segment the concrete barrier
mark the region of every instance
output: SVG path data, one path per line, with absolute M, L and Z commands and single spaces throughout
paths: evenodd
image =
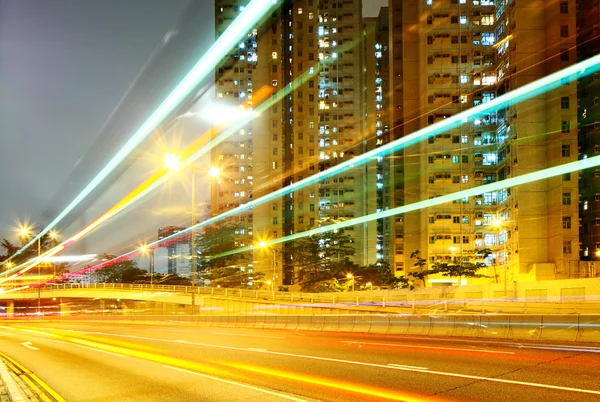
M 370 331 L 372 323 L 371 318 L 370 316 L 364 315 L 356 315 L 355 317 L 354 315 L 355 326 L 354 324 L 353 332 L 367 333 Z
M 546 315 L 542 317 L 542 328 L 540 340 L 567 341 L 576 341 L 579 335 L 579 316 L 573 315 Z
M 600 342 L 600 315 L 579 315 L 579 324 L 578 341 L 585 342 Z
M 300 331 L 301 330 L 310 330 L 311 326 L 312 319 L 313 315 L 308 315 L 304 316 L 304 315 L 298 317 L 298 324 L 296 330 Z
M 482 332 L 484 325 L 481 320 L 480 316 L 454 316 L 454 329 L 451 335 L 457 337 L 478 337 Z
M 507 337 L 511 339 L 523 339 L 536 341 L 540 339 L 542 330 L 543 329 L 542 324 L 543 320 L 541 315 L 522 315 L 520 316 L 509 316 L 509 329 Z
M 71 315 L 66 317 L 56 316 L 47 317 L 31 316 L 20 318 L 6 318 L 1 322 L 12 323 L 21 321 L 30 322 L 42 321 L 47 322 L 61 321 L 80 322 L 111 322 L 140 323 L 170 325 L 195 325 L 221 327 L 281 329 L 303 331 L 321 331 L 386 334 L 391 335 L 406 335 L 469 337 L 492 339 L 520 339 L 534 341 L 581 342 L 600 342 L 600 315 L 488 315 L 410 315 L 394 314 L 390 315 L 358 314 L 336 315 L 331 314 L 313 315 L 298 314 L 294 315 L 254 314 L 232 315 L 207 314 L 199 315 L 169 314 L 137 315 L 98 314 L 100 315 Z
M 503 339 L 508 338 L 510 329 L 510 315 L 493 315 L 489 316 L 479 316 L 467 317 L 471 319 L 471 324 L 477 329 L 475 336 L 482 338 L 501 338 Z
M 353 332 L 355 327 L 355 316 L 353 315 L 345 315 L 341 316 L 338 316 L 338 331 L 341 332 Z
M 429 316 L 423 315 L 414 315 L 409 317 L 409 324 L 407 330 L 407 334 L 416 335 L 428 335 L 430 330 L 431 325 L 431 321 Z
M 319 315 L 313 315 L 315 316 L 311 316 L 311 321 L 310 325 L 309 330 L 318 331 L 322 331 L 325 325 L 325 318 L 327 316 Z
M 409 323 L 409 316 L 405 315 L 397 315 L 395 316 L 391 316 L 390 322 L 390 326 L 387 334 L 405 335 L 408 331 Z
M 450 336 L 454 333 L 455 329 L 455 317 L 447 315 L 441 315 L 437 316 L 430 316 L 430 329 L 428 335 L 441 336 Z
M 390 315 L 371 315 L 369 317 L 371 321 L 371 325 L 368 332 L 370 333 L 387 334 L 389 330 L 390 322 Z

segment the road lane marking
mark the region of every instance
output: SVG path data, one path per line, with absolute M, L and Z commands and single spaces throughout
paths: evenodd
M 491 377 L 486 377 L 457 373 L 429 370 L 414 369 L 409 367 L 393 366 L 385 364 L 381 364 L 324 357 L 262 350 L 251 350 L 247 348 L 219 345 L 185 341 L 186 344 L 204 347 L 209 347 L 275 355 L 314 360 L 326 361 L 363 366 L 388 369 L 426 374 L 468 379 L 517 385 L 551 389 L 590 394 L 600 395 L 600 391 L 594 390 L 559 386 L 547 384 L 528 382 Z M 103 335 L 150 340 L 160 342 L 181 343 L 183 342 L 160 338 L 155 338 L 131 335 L 103 333 Z
M 90 347 L 77 344 L 74 344 L 77 346 L 81 348 L 97 352 L 99 352 L 115 356 L 122 357 L 129 357 L 126 355 L 113 352 L 107 351 L 100 349 Z M 72 345 L 72 343 L 71 342 L 61 341 L 57 341 L 59 342 L 63 342 L 67 344 Z
M 496 351 L 484 349 L 477 349 L 457 348 L 439 347 L 419 345 L 403 344 L 376 343 L 369 342 L 352 341 L 341 341 L 342 343 L 350 345 L 352 344 L 361 345 L 370 345 L 387 346 L 403 348 L 415 348 L 428 349 L 447 350 L 460 351 L 479 352 L 483 353 L 504 354 L 509 354 L 514 356 L 515 352 Z
M 403 368 L 406 368 L 418 370 L 428 370 L 428 368 L 415 366 L 405 365 L 399 364 L 395 364 L 391 363 L 387 365 L 390 366 Z
M 280 336 L 276 336 L 256 335 L 250 334 L 246 335 L 244 334 L 226 333 L 218 332 L 214 332 L 211 334 L 216 335 L 234 336 L 241 337 L 245 337 L 243 338 L 252 337 L 262 338 L 279 339 L 284 339 L 285 337 Z
M 264 352 L 268 351 L 267 349 L 257 348 L 247 348 L 247 350 L 260 352 Z
M 279 397 L 293 401 L 300 402 L 306 402 L 306 399 L 303 399 L 280 393 L 242 383 L 221 378 L 205 374 L 176 367 L 167 365 L 163 365 L 163 367 L 182 372 L 214 380 L 241 387 L 246 388 L 260 392 Z
M 33 344 L 29 341 L 25 342 L 23 342 L 20 344 L 27 348 L 31 350 L 38 350 L 40 349 L 31 345 Z

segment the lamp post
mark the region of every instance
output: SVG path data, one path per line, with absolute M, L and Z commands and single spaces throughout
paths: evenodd
M 149 261 L 149 265 L 150 281 L 151 289 L 153 286 L 154 262 L 154 250 L 145 245 L 140 248 L 140 250 L 143 254 L 148 255 Z
M 190 236 L 191 238 L 190 252 L 191 256 L 191 274 L 190 276 L 192 284 L 192 289 L 191 304 L 192 316 L 195 312 L 196 277 L 196 257 L 195 232 L 192 228 Z M 196 172 L 201 171 L 206 172 L 206 169 L 190 168 L 192 173 L 191 182 L 191 228 L 196 224 L 196 220 L 195 216 L 196 212 L 195 186 L 196 182 Z M 182 166 L 182 164 L 180 156 L 173 154 L 166 154 L 163 160 L 165 168 L 172 172 L 176 172 L 180 170 Z M 216 178 L 220 175 L 220 170 L 214 166 L 208 169 L 210 177 Z
M 505 299 L 507 296 L 507 267 L 506 244 L 506 240 L 507 242 L 506 235 L 503 242 L 503 259 L 504 283 L 504 293 Z M 497 229 L 498 241 L 500 238 L 500 230 L 503 225 L 504 221 L 500 219 L 495 219 L 493 222 L 493 227 L 494 225 Z
M 352 280 L 352 290 L 354 293 L 355 289 L 355 278 L 353 274 L 352 273 L 348 273 L 346 276 L 346 278 Z
M 276 272 L 276 254 L 277 250 L 273 249 L 272 250 L 272 254 L 273 260 L 272 258 L 271 273 L 271 277 L 269 281 L 271 285 L 271 289 L 274 294 L 275 270 Z M 259 244 L 261 248 L 266 249 L 265 250 L 269 248 L 268 242 L 264 241 L 260 241 L 260 243 Z

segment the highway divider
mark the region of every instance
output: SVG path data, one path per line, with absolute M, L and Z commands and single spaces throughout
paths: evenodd
M 3 322 L 34 321 L 56 321 L 119 322 L 170 325 L 199 325 L 215 327 L 225 327 L 306 331 L 365 333 L 399 335 L 461 337 L 539 341 L 584 342 L 600 342 L 600 315 L 453 315 L 447 314 L 435 315 L 385 314 L 335 314 L 273 315 L 253 314 L 227 315 L 78 315 L 46 317 L 35 317 L 8 319 Z

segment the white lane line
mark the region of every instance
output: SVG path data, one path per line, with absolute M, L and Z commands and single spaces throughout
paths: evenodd
M 428 368 L 415 366 L 405 365 L 399 364 L 395 364 L 391 363 L 387 365 L 390 366 L 403 368 L 406 368 L 418 370 L 428 370 Z
M 31 345 L 33 344 L 29 341 L 25 342 L 23 342 L 20 344 L 27 348 L 31 350 L 41 350 L 38 348 Z
M 282 398 L 293 401 L 300 402 L 306 402 L 306 400 L 288 395 L 253 386 L 246 384 L 217 377 L 205 374 L 176 367 L 167 365 L 163 365 L 163 367 L 182 372 L 210 379 L 245 388 L 264 393 Z
M 257 348 L 247 348 L 247 350 L 260 352 L 264 352 L 268 351 L 267 349 Z
M 514 356 L 515 352 L 496 351 L 484 349 L 453 348 L 443 347 L 437 347 L 420 345 L 406 344 L 400 344 L 378 343 L 365 342 L 357 341 L 340 341 L 343 343 L 350 345 L 350 344 L 363 345 L 372 345 L 387 346 L 403 348 L 417 348 L 426 349 L 449 350 L 460 351 L 479 352 L 483 353 L 504 354 L 509 354 Z
M 484 377 L 465 374 L 437 371 L 412 369 L 407 367 L 402 367 L 380 364 L 323 357 L 288 353 L 271 351 L 250 350 L 246 348 L 200 343 L 185 341 L 186 344 L 198 346 L 260 353 L 314 360 L 328 361 L 340 363 L 405 371 L 444 376 L 471 379 L 493 382 L 552 389 L 591 394 L 600 395 L 600 391 L 558 386 L 547 384 L 526 382 L 492 377 Z M 166 342 L 181 343 L 179 342 L 166 339 L 143 337 L 128 335 L 112 334 L 106 333 L 106 335 L 137 338 L 161 342 Z
M 211 334 L 215 335 L 234 336 L 247 338 L 248 337 L 264 338 L 277 339 L 283 339 L 286 337 L 280 336 L 270 336 L 262 335 L 244 334 L 226 333 L 218 332 L 214 332 Z
M 122 357 L 128 357 L 127 355 L 119 354 L 120 353 L 111 352 L 100 349 L 95 348 L 81 345 L 77 344 L 75 344 L 75 346 L 97 352 L 99 352 L 115 356 Z M 68 342 L 63 342 L 71 345 L 74 343 Z M 64 341 L 60 341 L 58 342 L 62 342 Z
M 526 343 L 518 343 L 516 339 L 512 342 L 506 341 L 498 341 L 483 339 L 479 340 L 467 339 L 445 338 L 433 337 L 417 337 L 401 335 L 396 335 L 402 339 L 416 339 L 421 341 L 428 340 L 437 340 L 455 343 L 470 343 L 486 345 L 497 345 L 509 348 L 537 348 L 548 347 L 563 348 L 566 352 L 570 348 L 576 351 L 583 351 L 579 349 L 587 349 L 591 352 L 600 352 L 600 348 L 593 346 L 579 346 L 567 345 L 545 344 L 539 346 Z

